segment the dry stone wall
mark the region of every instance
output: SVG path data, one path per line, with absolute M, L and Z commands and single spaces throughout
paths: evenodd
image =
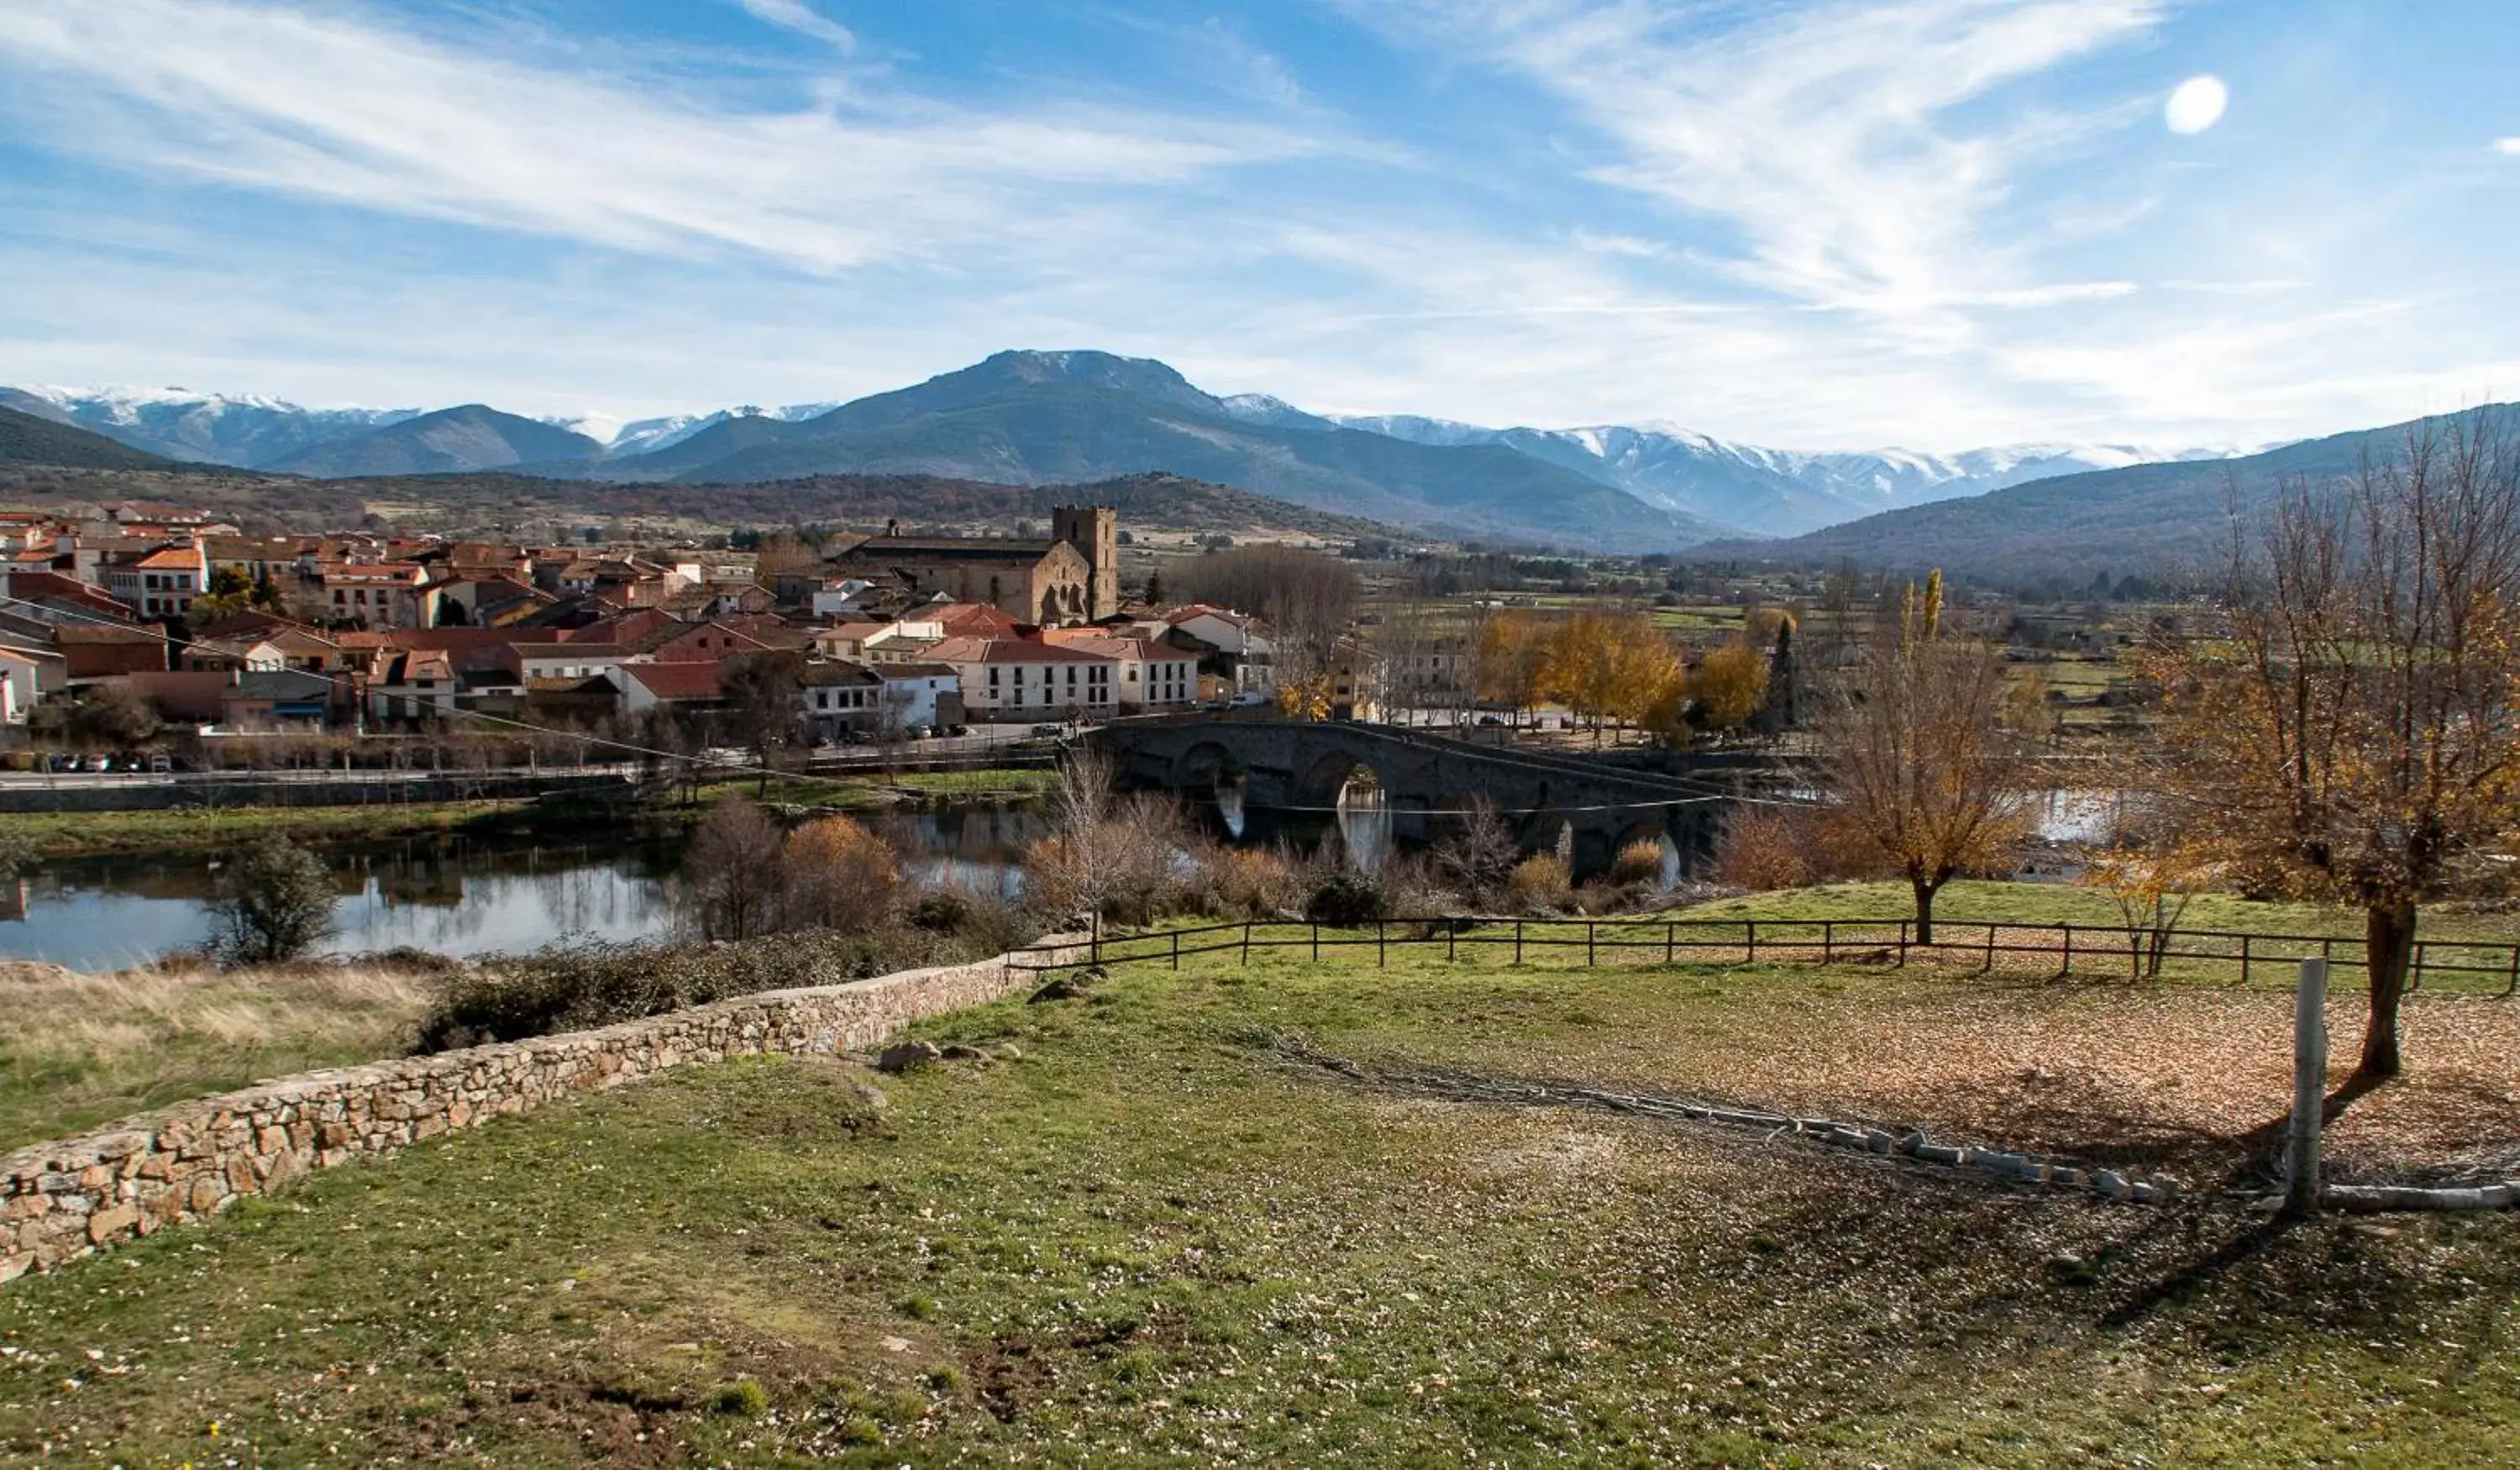
M 840 985 L 762 993 L 592 1031 L 306 1074 L 128 1119 L 112 1129 L 0 1155 L 0 1282 L 220 1211 L 243 1196 L 274 1191 L 305 1173 L 372 1157 L 577 1092 L 613 1088 L 685 1064 L 765 1053 L 829 1054 L 867 1049 L 916 1020 L 998 1000 L 1037 978 L 1005 956 L 974 963 L 903 972 Z M 1067 958 L 1035 950 L 1023 957 L 1032 962 Z

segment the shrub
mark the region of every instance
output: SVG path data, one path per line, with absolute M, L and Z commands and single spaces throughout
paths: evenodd
M 1208 913 L 1222 917 L 1271 917 L 1301 908 L 1310 892 L 1304 875 L 1282 851 L 1277 849 L 1211 847 L 1198 856 L 1202 887 L 1198 905 Z
M 1304 913 L 1309 921 L 1350 928 L 1385 917 L 1389 911 L 1384 889 L 1372 874 L 1350 869 L 1328 875 L 1313 890 L 1307 900 Z
M 662 945 L 588 941 L 555 944 L 524 955 L 491 957 L 448 986 L 423 1020 L 419 1050 L 429 1052 L 597 1027 L 767 990 L 834 984 L 923 964 L 976 958 L 952 941 L 907 929 L 878 934 L 799 933 L 735 944 Z
M 779 922 L 782 929 L 815 928 L 862 931 L 879 928 L 891 920 L 900 879 L 893 852 L 883 841 L 847 817 L 833 816 L 811 822 L 788 833 L 779 847 L 778 875 L 781 887 Z
M 224 864 L 207 906 L 214 932 L 213 949 L 224 964 L 235 965 L 280 962 L 303 954 L 332 932 L 337 896 L 328 867 L 312 853 L 275 835 L 236 851 Z
M 1570 865 L 1565 855 L 1552 851 L 1535 854 L 1520 861 L 1512 868 L 1508 886 L 1512 900 L 1524 910 L 1563 910 L 1571 901 L 1572 885 Z
M 938 889 L 920 895 L 905 912 L 905 920 L 914 927 L 933 933 L 950 934 L 959 931 L 971 915 L 971 903 L 960 890 Z
M 1663 878 L 1664 846 L 1660 841 L 1641 840 L 1621 847 L 1614 860 L 1606 881 L 1613 886 L 1644 885 L 1660 888 Z
M 1733 812 L 1727 823 L 1714 861 L 1714 877 L 1725 886 L 1753 891 L 1769 891 L 1806 886 L 1822 876 L 1812 855 L 1816 848 L 1809 824 L 1791 810 L 1765 806 L 1747 806 Z

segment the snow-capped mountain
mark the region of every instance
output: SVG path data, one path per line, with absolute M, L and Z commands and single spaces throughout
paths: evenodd
M 135 448 L 180 461 L 256 467 L 272 464 L 315 446 L 418 417 L 421 409 L 309 409 L 274 397 L 198 392 L 180 387 L 78 389 L 51 386 L 0 389 L 0 405 L 98 432 Z
M 2218 459 L 2255 452 L 2247 448 L 2165 449 L 2124 444 L 2044 443 L 1990 447 L 1941 455 L 1893 448 L 1874 451 L 1788 451 L 1735 443 L 1665 423 L 1591 426 L 1563 429 L 1499 428 L 1417 416 L 1334 416 L 1338 424 L 1429 445 L 1501 444 L 1618 487 L 1652 505 L 1753 529 L 1762 534 L 1793 534 L 1902 507 L 1985 493 L 2037 479 L 2143 463 Z
M 1652 510 L 1767 536 L 1790 536 L 1898 508 L 1981 494 L 2047 477 L 2146 463 L 2229 458 L 2251 448 L 2171 449 L 2121 443 L 2027 443 L 1936 454 L 1904 450 L 1794 451 L 1731 442 L 1662 422 L 1563 428 L 1497 427 L 1419 416 L 1325 416 L 1262 392 L 1211 397 L 1163 364 L 1092 352 L 1000 353 L 990 374 L 946 376 L 979 396 L 1049 382 L 1132 395 L 1158 405 L 1312 445 L 1314 433 L 1351 438 L 1360 433 L 1435 449 L 1508 450 L 1623 493 Z M 189 390 L 0 388 L 0 405 L 100 433 L 129 446 L 174 459 L 312 473 L 382 473 L 387 466 L 460 469 L 569 465 L 586 476 L 643 479 L 694 469 L 698 461 L 790 434 L 817 421 L 837 432 L 836 402 L 737 407 L 631 421 L 601 413 L 514 422 L 480 405 L 468 405 L 465 419 L 389 431 L 425 415 L 421 409 L 309 409 L 275 398 Z M 851 411 L 869 426 L 888 423 L 923 390 L 905 389 L 861 400 Z M 1012 472 L 986 460 L 952 460 L 958 470 L 979 477 Z M 1334 459 L 1374 458 L 1367 440 L 1335 450 Z M 546 436 L 554 430 L 584 437 L 588 448 Z M 809 456 L 787 468 L 801 474 L 820 463 Z M 1133 468 L 1184 468 L 1151 460 Z M 1618 506 L 1592 503 L 1614 521 Z M 1560 499 L 1585 500 L 1576 486 Z
M 668 448 L 732 418 L 762 417 L 792 423 L 820 416 L 840 405 L 837 400 L 784 406 L 770 410 L 752 404 L 701 414 L 684 414 L 631 421 L 601 413 L 567 417 L 544 417 L 540 422 L 591 437 L 604 447 L 606 458 L 625 457 Z

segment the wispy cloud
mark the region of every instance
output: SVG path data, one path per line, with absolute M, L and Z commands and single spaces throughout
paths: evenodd
M 115 163 L 421 216 L 545 234 L 627 250 L 691 256 L 736 249 L 817 272 L 933 255 L 980 241 L 1037 240 L 1066 228 L 1104 192 L 1178 185 L 1243 164 L 1308 155 L 1321 145 L 1288 130 L 1074 105 L 1027 112 L 976 111 L 920 99 L 850 96 L 801 110 L 766 111 L 665 88 L 466 53 L 349 13 L 204 0 L 119 0 L 112 6 L 22 0 L 0 11 L 0 59 L 30 84 L 14 90 L 18 128 Z
M 2508 156 L 2520 156 L 2520 136 L 2511 136 L 2498 139 L 2493 146 L 2496 152 Z
M 1398 4 L 1417 33 L 1456 45 L 1543 85 L 1600 131 L 1612 149 L 1592 176 L 1675 207 L 1675 224 L 1706 217 L 1730 222 L 1742 245 L 1726 263 L 1740 280 L 1794 301 L 1902 317 L 1934 318 L 1957 303 L 2109 293 L 2116 284 L 2024 280 L 2025 262 L 1979 229 L 2023 167 L 2050 156 L 2095 125 L 2127 117 L 2122 110 L 2097 119 L 2015 106 L 1957 121 L 1954 112 L 2013 83 L 2144 34 L 2161 14 L 2160 0 L 1917 0 L 1913 3 L 1748 8 L 1738 28 L 1708 34 L 1709 8 L 1624 0 L 1368 0 L 1367 14 L 1390 17 Z
M 826 17 L 801 0 L 738 0 L 743 10 L 767 23 L 822 41 L 845 55 L 856 51 L 856 37 L 847 27 Z

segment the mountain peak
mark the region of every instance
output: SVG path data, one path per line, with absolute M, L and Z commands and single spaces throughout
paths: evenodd
M 1191 383 L 1181 373 L 1158 360 L 1127 357 L 1093 349 L 1012 349 L 995 353 L 978 365 L 945 377 L 951 379 L 969 375 L 998 380 L 1026 383 L 1068 382 L 1131 392 L 1142 396 L 1213 408 L 1216 400 Z

